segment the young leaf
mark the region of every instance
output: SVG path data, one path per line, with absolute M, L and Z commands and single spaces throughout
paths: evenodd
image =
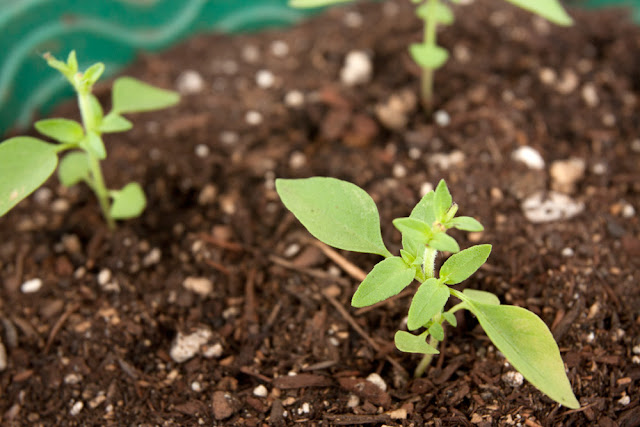
M 445 181 L 442 178 L 436 188 L 434 198 L 434 213 L 437 221 L 441 221 L 442 222 L 452 205 L 452 197 L 447 186 Z
M 133 182 L 128 184 L 119 191 L 112 191 L 111 194 L 113 201 L 110 211 L 110 216 L 115 219 L 125 219 L 138 217 L 146 207 L 146 199 L 143 191 L 141 187 L 138 183 Z
M 429 240 L 428 245 L 439 251 L 445 251 L 455 253 L 461 251 L 458 244 L 453 237 L 450 236 L 443 232 L 439 232 L 434 234 L 432 238 Z
M 521 307 L 485 304 L 474 301 L 467 300 L 468 308 L 477 318 L 480 324 L 496 347 L 500 350 L 511 364 L 533 385 L 552 399 L 572 409 L 578 409 L 580 405 L 572 391 L 571 385 L 566 375 L 564 365 L 557 345 L 551 333 L 546 325 L 537 315 Z
M 436 220 L 434 212 L 434 205 L 435 191 L 430 191 L 423 196 L 413 209 L 409 217 L 415 219 L 425 222 L 429 225 L 432 225 Z
M 439 46 L 427 45 L 420 43 L 415 43 L 409 46 L 409 51 L 411 56 L 416 63 L 421 67 L 434 70 L 441 67 L 447 61 L 449 54 L 447 50 Z
M 99 131 L 105 133 L 110 133 L 121 132 L 129 130 L 133 127 L 133 124 L 128 120 L 122 116 L 112 111 L 108 114 L 104 118 L 99 128 Z
M 177 104 L 180 98 L 176 92 L 158 88 L 133 78 L 129 77 L 120 77 L 114 82 L 112 95 L 113 99 L 113 105 L 112 110 L 117 113 L 126 113 L 150 111 L 165 108 Z
M 85 142 L 86 148 L 94 155 L 99 159 L 102 160 L 106 158 L 106 150 L 104 144 L 101 137 L 96 133 L 90 130 L 87 134 Z
M 435 3 L 435 11 L 436 19 L 437 23 L 445 25 L 451 25 L 454 21 L 454 16 L 452 10 L 446 5 L 442 3 Z M 417 7 L 416 14 L 419 18 L 423 20 L 427 20 L 430 7 L 430 5 L 425 3 Z
M 353 307 L 363 307 L 375 304 L 399 293 L 413 281 L 415 274 L 415 269 L 408 265 L 399 257 L 390 257 L 376 264 L 359 286 L 353 296 L 351 303 Z
M 75 73 L 77 72 L 78 68 L 78 64 L 75 50 L 73 50 L 68 54 L 67 61 L 67 65 L 69 69 L 70 72 Z
M 403 242 L 408 239 L 409 243 L 405 246 L 409 250 L 416 249 L 420 246 L 424 246 L 428 242 L 432 235 L 431 228 L 429 224 L 413 218 L 398 218 L 393 221 L 393 225 L 403 234 Z
M 82 126 L 77 122 L 72 120 L 60 118 L 55 118 L 51 119 L 45 119 L 35 122 L 34 126 L 40 133 L 62 143 L 74 144 L 79 142 L 84 136 L 84 132 Z
M 104 64 L 99 62 L 91 66 L 84 72 L 83 77 L 86 82 L 91 86 L 96 83 L 103 73 L 105 68 Z
M 451 326 L 456 327 L 457 327 L 457 320 L 454 314 L 450 312 L 444 312 L 443 311 L 442 316 Z
M 58 163 L 57 146 L 32 137 L 14 137 L 0 143 L 0 217 L 44 183 L 54 171 Z
M 558 25 L 565 26 L 573 25 L 573 20 L 564 9 L 558 0 L 505 0 L 521 8 L 534 13 Z
M 492 305 L 500 305 L 500 301 L 498 297 L 494 294 L 489 292 L 472 289 L 464 289 L 463 294 L 469 299 L 475 302 Z
M 94 122 L 98 127 L 102 121 L 104 115 L 102 107 L 98 99 L 93 94 L 89 94 L 90 104 L 90 110 L 88 113 L 92 116 L 93 124 Z
M 397 331 L 394 338 L 395 346 L 401 351 L 410 353 L 431 354 L 439 354 L 438 350 L 427 343 L 426 338 L 429 332 L 425 332 L 417 336 L 405 331 Z
M 351 183 L 333 178 L 321 177 L 315 177 L 304 179 L 276 179 L 276 190 L 284 204 L 308 230 L 313 236 L 327 244 L 337 248 L 351 251 L 377 254 L 387 257 L 391 255 L 382 241 L 378 211 L 374 201 L 364 190 Z
M 80 151 L 73 151 L 62 158 L 59 164 L 58 171 L 58 177 L 63 186 L 69 187 L 81 181 L 89 176 L 89 166 L 87 154 Z
M 450 228 L 454 228 L 465 231 L 474 232 L 483 231 L 484 229 L 481 223 L 474 218 L 466 216 L 460 216 L 462 217 L 457 217 L 448 222 L 447 226 Z
M 295 8 L 310 8 L 323 7 L 339 3 L 349 2 L 353 0 L 289 0 L 289 6 Z
M 428 330 L 429 334 L 439 341 L 442 341 L 444 338 L 444 332 L 443 328 L 440 323 L 435 322 L 431 325 Z
M 409 309 L 407 326 L 409 330 L 415 330 L 423 326 L 437 314 L 441 312 L 449 298 L 450 294 L 448 287 L 442 284 L 436 278 L 430 278 L 421 285 L 413 298 Z
M 472 246 L 452 256 L 445 261 L 440 270 L 440 278 L 444 283 L 452 285 L 459 283 L 471 276 L 474 273 L 485 263 L 491 251 L 492 246 L 488 244 Z

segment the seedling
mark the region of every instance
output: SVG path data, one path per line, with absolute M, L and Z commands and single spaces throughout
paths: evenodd
M 408 48 L 412 59 L 421 67 L 421 85 L 420 92 L 422 104 L 426 111 L 430 111 L 433 103 L 433 73 L 445 64 L 449 56 L 448 51 L 437 44 L 437 25 L 451 25 L 454 21 L 454 15 L 451 9 L 444 0 L 411 0 L 416 6 L 416 16 L 424 22 L 424 35 L 422 43 L 414 43 Z M 519 7 L 534 13 L 554 23 L 564 26 L 571 25 L 573 21 L 560 4 L 558 0 L 505 0 Z M 290 6 L 300 8 L 309 8 L 332 5 L 332 4 L 348 2 L 354 0 L 290 0 Z M 461 0 L 449 0 L 453 3 L 459 3 Z
M 110 190 L 106 188 L 100 164 L 106 157 L 106 149 L 102 138 L 102 134 L 127 131 L 132 128 L 132 123 L 121 114 L 156 110 L 172 106 L 180 100 L 177 93 L 154 87 L 130 77 L 122 77 L 115 80 L 112 92 L 112 110 L 105 116 L 98 100 L 91 92 L 106 67 L 101 63 L 93 64 L 83 72 L 79 72 L 75 51 L 71 51 L 65 63 L 48 54 L 43 55 L 48 65 L 57 70 L 68 80 L 76 92 L 82 119 L 82 125 L 76 121 L 62 118 L 45 119 L 34 123 L 38 132 L 56 141 L 54 145 L 38 138 L 22 136 L 10 138 L 0 144 L 0 217 L 42 185 L 58 167 L 58 176 L 61 183 L 67 187 L 84 181 L 94 192 L 98 199 L 104 218 L 111 229 L 115 228 L 115 220 L 138 217 L 144 209 L 146 204 L 144 192 L 138 183 L 132 182 L 117 190 Z M 59 163 L 59 154 L 67 152 Z
M 313 236 L 327 244 L 340 249 L 380 255 L 386 259 L 376 264 L 356 290 L 351 302 L 354 307 L 370 306 L 398 294 L 415 280 L 420 284 L 409 306 L 407 328 L 418 333 L 396 331 L 395 346 L 403 352 L 420 353 L 425 355 L 416 369 L 416 377 L 423 374 L 444 335 L 443 322 L 456 326 L 455 312 L 465 309 L 474 314 L 490 339 L 511 364 L 517 370 L 538 389 L 557 402 L 574 409 L 580 406 L 572 391 L 557 344 L 545 323 L 535 314 L 521 307 L 500 304 L 498 297 L 492 293 L 470 289 L 458 290 L 452 287 L 467 279 L 485 263 L 491 251 L 491 244 L 476 245 L 461 251 L 456 240 L 447 234 L 447 230 L 454 228 L 466 231 L 480 231 L 484 228 L 476 219 L 466 216 L 455 217 L 459 207 L 454 203 L 444 180 L 440 181 L 435 191 L 428 192 L 414 208 L 409 217 L 394 219 L 393 224 L 402 234 L 402 246 L 399 257 L 392 255 L 382 240 L 378 213 L 375 203 L 365 191 L 351 183 L 332 178 L 315 177 L 304 179 L 276 179 L 276 189 L 284 205 L 294 214 Z M 453 253 L 442 265 L 436 275 L 435 262 L 438 252 Z M 452 296 L 461 301 L 445 311 L 445 306 Z

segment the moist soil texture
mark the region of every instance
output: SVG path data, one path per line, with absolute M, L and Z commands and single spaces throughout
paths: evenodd
M 96 425 L 131 426 L 216 425 L 563 426 L 576 425 L 631 426 L 640 424 L 640 270 L 640 117 L 640 31 L 619 11 L 571 11 L 576 25 L 563 29 L 498 1 L 481 1 L 455 7 L 456 23 L 439 31 L 439 41 L 452 55 L 436 74 L 433 113 L 427 113 L 417 98 L 420 72 L 407 53 L 408 44 L 421 40 L 422 30 L 409 1 L 389 1 L 336 8 L 290 29 L 232 36 L 203 34 L 162 54 L 143 56 L 125 74 L 183 93 L 181 104 L 165 111 L 135 115 L 133 131 L 105 136 L 109 157 L 103 164 L 107 182 L 115 189 L 134 179 L 144 187 L 149 203 L 142 217 L 121 223 L 113 233 L 106 226 L 93 193 L 84 185 L 65 190 L 55 178 L 0 220 L 0 422 L 4 425 Z M 393 345 L 394 332 L 406 328 L 406 315 L 415 286 L 386 302 L 363 309 L 350 308 L 350 300 L 362 277 L 381 258 L 334 250 L 318 245 L 278 200 L 273 179 L 326 175 L 354 182 L 371 194 L 380 210 L 383 237 L 394 254 L 400 249 L 400 236 L 390 221 L 407 215 L 423 193 L 444 177 L 462 214 L 474 216 L 486 226 L 482 233 L 452 232 L 463 248 L 480 242 L 494 245 L 487 264 L 459 286 L 494 292 L 503 303 L 525 307 L 542 317 L 555 336 L 581 409 L 570 410 L 553 402 L 520 377 L 487 338 L 471 313 L 458 312 L 458 328 L 448 327 L 438 354 L 422 379 L 411 378 L 420 356 L 398 352 Z M 365 67 L 343 72 L 346 57 L 352 51 L 363 52 Z M 68 104 L 57 115 L 77 117 L 76 106 Z M 96 91 L 108 109 L 108 83 Z

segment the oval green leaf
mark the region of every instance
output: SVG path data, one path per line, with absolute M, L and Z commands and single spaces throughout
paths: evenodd
M 108 114 L 104 118 L 99 127 L 99 131 L 105 133 L 110 133 L 121 132 L 130 130 L 134 126 L 131 122 L 122 116 L 112 111 Z
M 470 311 L 475 314 L 480 324 L 494 344 L 514 367 L 532 384 L 542 392 L 557 402 L 572 409 L 577 409 L 581 406 L 573 393 L 569 380 L 566 375 L 564 364 L 557 345 L 547 325 L 535 314 L 523 308 L 514 306 L 485 304 L 469 300 L 466 302 Z
M 485 230 L 481 223 L 474 218 L 466 216 L 462 216 L 454 218 L 447 224 L 448 228 L 455 228 L 463 231 L 476 232 Z
M 385 246 L 382 239 L 378 211 L 374 201 L 366 192 L 354 184 L 333 178 L 321 177 L 302 179 L 276 179 L 276 190 L 284 204 L 308 230 L 313 236 L 327 244 L 337 248 L 351 251 L 377 254 L 387 257 L 391 255 Z
M 58 171 L 58 177 L 63 186 L 69 187 L 81 181 L 89 176 L 89 168 L 88 157 L 86 153 L 78 151 L 73 151 L 62 158 L 59 164 Z
M 411 45 L 409 49 L 410 54 L 414 61 L 421 67 L 434 70 L 440 68 L 447 61 L 449 54 L 447 50 L 442 47 L 415 43 Z
M 454 314 L 450 312 L 444 312 L 443 311 L 442 316 L 451 326 L 456 327 L 457 325 L 457 320 Z
M 150 111 L 165 108 L 177 104 L 180 99 L 179 95 L 175 92 L 155 87 L 136 79 L 129 77 L 120 77 L 114 82 L 112 95 L 113 99 L 113 111 L 120 113 L 128 113 Z
M 521 8 L 534 13 L 558 25 L 565 26 L 569 26 L 573 24 L 573 20 L 567 13 L 558 0 L 505 0 Z
M 363 307 L 375 304 L 399 293 L 411 283 L 415 276 L 415 269 L 407 264 L 399 257 L 390 257 L 376 264 L 359 286 L 353 296 L 351 303 L 353 307 Z
M 430 278 L 421 285 L 413 298 L 409 309 L 408 316 L 407 326 L 409 330 L 415 330 L 423 326 L 428 322 L 437 314 L 441 312 L 449 298 L 450 294 L 448 287 L 439 283 L 438 279 Z
M 491 252 L 492 246 L 488 244 L 484 244 L 471 247 L 451 256 L 445 261 L 440 270 L 440 277 L 443 282 L 450 285 L 456 284 L 465 280 L 478 270 L 486 261 Z
M 439 354 L 438 350 L 430 345 L 426 342 L 427 332 L 425 332 L 417 336 L 405 331 L 397 331 L 394 337 L 394 341 L 397 348 L 401 351 L 410 353 L 431 354 Z
M 446 5 L 442 3 L 434 3 L 435 14 L 435 18 L 438 24 L 449 25 L 454 22 L 454 15 L 451 9 Z M 427 3 L 423 3 L 422 5 L 418 6 L 416 10 L 416 14 L 420 19 L 425 20 L 428 18 L 429 10 L 431 5 Z
M 469 299 L 475 302 L 492 305 L 500 305 L 500 301 L 498 297 L 494 294 L 489 292 L 479 290 L 471 289 L 464 289 L 462 294 Z
M 42 185 L 53 173 L 58 163 L 57 146 L 32 137 L 14 137 L 0 143 L 0 217 Z
M 441 324 L 437 322 L 431 325 L 428 330 L 429 334 L 439 341 L 443 341 L 444 339 L 444 330 Z
M 62 118 L 55 118 L 51 119 L 45 119 L 35 122 L 34 126 L 38 132 L 55 140 L 62 143 L 73 144 L 78 143 L 84 136 L 84 131 L 82 126 L 76 121 Z
M 105 68 L 104 64 L 99 62 L 94 64 L 87 69 L 83 75 L 84 80 L 90 85 L 94 85 L 103 73 Z
M 146 200 L 144 192 L 138 183 L 133 182 L 128 184 L 120 190 L 111 192 L 111 196 L 113 200 L 110 210 L 110 216 L 115 219 L 125 219 L 137 217 L 142 213 L 146 205 Z
M 434 198 L 434 213 L 436 220 L 440 222 L 444 222 L 447 213 L 451 207 L 453 203 L 451 195 L 444 179 L 442 179 L 436 188 Z
M 444 232 L 439 232 L 434 234 L 432 238 L 429 240 L 428 245 L 435 249 L 439 251 L 445 251 L 453 253 L 459 252 L 460 250 L 459 246 L 455 239 Z
M 106 159 L 106 150 L 102 139 L 96 132 L 88 131 L 86 138 L 85 143 L 87 150 L 91 152 L 94 156 L 101 160 Z

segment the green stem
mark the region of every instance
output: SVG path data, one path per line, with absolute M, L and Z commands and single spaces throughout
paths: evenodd
M 427 16 L 425 20 L 424 35 L 424 45 L 436 47 L 437 21 L 436 11 L 439 4 L 439 0 L 427 0 Z M 421 99 L 423 106 L 427 112 L 431 112 L 433 101 L 433 78 L 434 70 L 430 68 L 425 67 L 422 69 L 421 82 Z
M 417 366 L 414 372 L 414 378 L 420 378 L 425 372 L 427 368 L 430 364 L 433 358 L 434 354 L 425 354 L 420 362 Z M 439 341 L 432 336 L 429 336 L 429 345 L 437 349 Z
M 423 255 L 423 270 L 425 278 L 426 279 L 435 277 L 435 261 L 438 251 L 432 247 L 426 246 Z
M 91 151 L 85 149 L 88 159 L 89 167 L 93 182 L 92 188 L 97 197 L 104 217 L 108 226 L 112 231 L 116 226 L 114 219 L 110 216 L 110 202 L 108 190 L 106 187 L 99 160 Z M 101 137 L 97 129 L 98 125 L 95 121 L 95 116 L 92 105 L 90 91 L 80 87 L 78 85 L 74 85 L 78 94 L 78 99 L 85 133 L 91 131 L 97 134 L 100 139 Z

